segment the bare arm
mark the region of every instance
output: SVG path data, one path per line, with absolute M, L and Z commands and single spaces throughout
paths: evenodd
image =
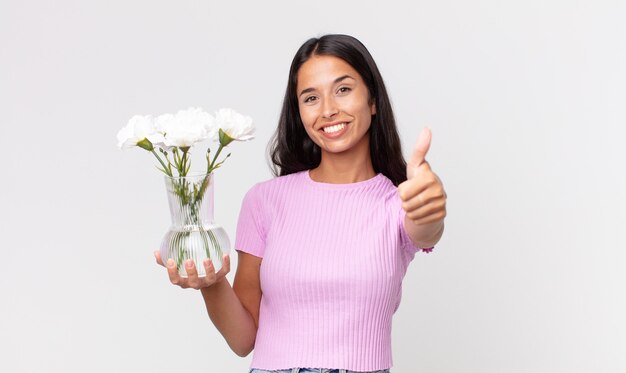
M 403 224 L 406 232 L 416 246 L 423 248 L 429 248 L 435 246 L 442 236 L 444 229 L 444 219 L 447 214 L 446 207 L 446 201 L 447 197 L 440 179 L 428 169 L 431 175 L 427 175 L 425 180 L 421 180 L 417 178 L 410 179 L 400 185 L 399 189 L 400 197 L 402 200 L 402 207 L 406 212 Z
M 188 278 L 181 278 L 172 262 L 172 267 L 169 262 L 167 267 L 171 282 L 184 288 L 191 288 L 200 289 L 202 294 L 209 317 L 213 323 L 223 336 L 230 347 L 236 354 L 243 357 L 248 355 L 253 349 L 256 336 L 261 293 L 260 289 L 259 272 L 261 258 L 256 257 L 239 251 L 239 261 L 234 283 L 232 287 L 225 276 L 230 271 L 230 262 L 229 257 L 225 255 L 223 268 L 216 274 L 212 264 L 207 261 L 204 263 L 207 276 L 198 278 L 195 265 L 186 267 Z M 160 257 L 155 253 L 158 263 L 162 264 Z
M 417 246 L 423 248 L 429 248 L 435 246 L 442 236 L 444 229 L 444 221 L 442 220 L 436 222 L 420 225 L 415 224 L 409 217 L 405 217 L 404 222 L 405 229 L 412 242 Z
M 447 195 L 439 178 L 432 170 L 425 157 L 430 147 L 432 134 L 429 128 L 424 128 L 420 134 L 415 145 L 411 158 L 407 163 L 407 180 L 398 186 L 399 195 L 402 201 L 402 208 L 407 212 L 403 224 L 408 235 L 416 246 L 423 248 L 433 247 L 440 239 L 444 230 L 444 219 L 446 215 L 446 205 Z
M 261 295 L 259 277 L 259 271 L 261 259 L 246 253 L 238 252 L 238 265 L 233 287 L 231 287 L 226 278 L 214 285 L 201 290 L 209 316 L 216 327 L 224 337 L 231 348 L 238 355 L 243 357 L 248 355 L 253 350 L 256 336 Z

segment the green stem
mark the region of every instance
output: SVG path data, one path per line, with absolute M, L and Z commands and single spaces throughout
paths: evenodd
M 212 171 L 220 167 L 225 161 L 229 156 L 230 158 L 231 153 L 229 153 L 224 159 L 213 167 Z
M 210 238 L 217 253 L 217 258 L 222 264 L 223 259 L 222 257 L 223 255 L 219 242 L 211 230 L 207 230 L 206 232 L 207 232 Z
M 224 147 L 221 143 L 217 151 L 213 160 L 209 166 L 207 170 L 207 173 L 211 173 L 212 172 L 214 168 L 213 167 L 219 155 Z
M 167 168 L 169 172 L 169 175 L 173 177 L 172 170 L 172 161 L 170 160 L 167 152 L 164 152 L 164 155 L 166 162 L 167 160 L 168 166 Z
M 151 150 L 151 153 L 155 155 L 155 156 L 158 160 L 162 166 L 164 171 L 168 176 L 172 177 L 171 170 L 167 167 L 165 165 L 161 158 L 158 155 L 154 150 Z
M 183 248 L 181 241 L 181 235 L 185 234 L 185 232 L 177 232 L 175 237 L 174 244 L 176 248 L 177 254 L 176 260 L 177 258 L 176 264 L 177 270 L 180 271 L 184 259 L 184 255 Z
M 207 233 L 201 225 L 199 233 L 203 241 L 204 245 L 205 253 L 208 258 L 211 259 L 210 249 L 208 240 L 207 239 Z
M 186 149 L 182 148 L 183 153 L 181 163 L 181 169 L 179 169 L 179 175 L 185 177 L 187 174 L 186 170 L 187 168 L 187 164 L 188 158 Z

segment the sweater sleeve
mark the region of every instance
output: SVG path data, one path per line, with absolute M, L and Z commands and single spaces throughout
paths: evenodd
M 263 216 L 263 204 L 261 192 L 258 184 L 250 189 L 246 194 L 242 202 L 236 231 L 235 250 L 245 252 L 258 257 L 263 257 L 266 244 L 266 221 Z

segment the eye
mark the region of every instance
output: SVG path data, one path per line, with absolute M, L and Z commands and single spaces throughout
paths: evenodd
M 341 87 L 338 89 L 338 93 L 345 93 L 351 91 L 351 88 L 347 87 Z
M 316 100 L 318 98 L 315 96 L 309 96 L 304 99 L 304 103 L 310 103 Z

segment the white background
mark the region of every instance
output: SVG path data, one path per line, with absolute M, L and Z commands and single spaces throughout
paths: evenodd
M 403 302 L 393 321 L 394 372 L 626 372 L 625 268 L 626 230 L 626 6 L 624 1 L 494 1 L 286 1 L 282 2 L 126 1 L 0 1 L 0 220 L 0 361 L 5 372 L 247 372 L 251 357 L 237 358 L 208 319 L 200 293 L 171 286 L 164 269 L 154 263 L 152 254 L 170 223 L 163 181 L 150 154 L 140 149 L 119 151 L 114 136 L 132 115 L 172 112 L 196 105 L 212 111 L 229 106 L 254 118 L 259 130 L 255 141 L 231 145 L 232 156 L 216 177 L 217 219 L 233 239 L 242 196 L 255 183 L 271 177 L 265 156 L 267 143 L 276 126 L 292 55 L 307 38 L 328 33 L 346 33 L 357 37 L 370 49 L 385 79 L 396 112 L 406 157 L 424 125 L 433 128 L 433 142 L 427 160 L 443 181 L 449 198 L 445 234 L 433 254 L 417 254 L 404 281 Z

